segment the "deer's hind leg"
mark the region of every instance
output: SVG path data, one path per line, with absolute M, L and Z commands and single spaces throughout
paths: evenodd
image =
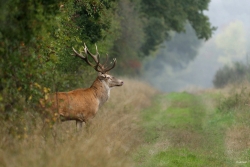
M 82 130 L 82 123 L 84 122 L 77 120 L 76 121 L 76 129 L 78 132 L 81 128 Z

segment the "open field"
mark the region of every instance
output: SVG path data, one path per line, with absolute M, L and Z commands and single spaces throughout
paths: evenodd
M 158 92 L 147 85 L 135 80 L 127 79 L 124 86 L 119 88 L 114 88 L 111 92 L 111 98 L 101 109 L 93 120 L 88 133 L 84 128 L 77 133 L 75 129 L 75 122 L 56 123 L 51 129 L 42 128 L 42 121 L 40 117 L 30 109 L 27 109 L 16 125 L 10 125 L 4 121 L 0 123 L 0 166 L 7 167 L 45 166 L 52 167 L 82 166 L 125 167 L 137 166 L 148 167 L 157 166 L 161 167 L 170 166 L 233 166 L 250 166 L 250 107 L 250 95 L 249 84 L 239 87 L 228 87 L 222 90 L 207 90 L 190 93 L 184 92 L 163 94 Z

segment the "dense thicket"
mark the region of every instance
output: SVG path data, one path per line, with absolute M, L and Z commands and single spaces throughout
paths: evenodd
M 71 55 L 73 46 L 80 51 L 83 43 L 87 44 L 90 50 L 94 50 L 94 44 L 97 44 L 101 55 L 109 52 L 111 57 L 117 57 L 118 63 L 115 71 L 121 74 L 139 74 L 141 66 L 141 59 L 151 51 L 155 51 L 161 43 L 168 39 L 169 35 L 172 31 L 180 32 L 185 30 L 185 26 L 188 21 L 199 38 L 208 39 L 211 35 L 214 28 L 210 25 L 208 18 L 203 14 L 203 10 L 207 10 L 209 0 L 203 0 L 199 1 L 193 0 L 186 1 L 164 0 L 151 1 L 145 0 L 136 1 L 124 0 L 29 0 L 25 1 L 15 0 L 9 0 L 0 2 L 0 107 L 1 117 L 10 120 L 27 109 L 27 106 L 35 106 L 38 99 L 44 97 L 45 94 L 52 92 L 72 89 L 91 82 L 91 76 L 92 70 L 79 60 Z

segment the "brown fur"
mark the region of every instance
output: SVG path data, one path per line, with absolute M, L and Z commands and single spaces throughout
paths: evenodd
M 111 88 L 115 86 L 123 86 L 123 81 L 117 79 L 112 76 L 105 74 L 99 73 L 98 76 L 90 88 L 81 89 L 77 89 L 72 91 L 66 92 L 58 92 L 50 96 L 46 102 L 47 106 L 48 106 L 45 113 L 53 117 L 60 118 L 61 121 L 76 120 L 76 124 L 82 125 L 82 121 L 86 123 L 95 116 L 99 108 L 108 100 Z M 42 105 L 42 101 L 41 102 Z

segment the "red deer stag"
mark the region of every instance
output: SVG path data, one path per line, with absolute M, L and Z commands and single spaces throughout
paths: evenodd
M 109 67 L 106 66 L 108 58 L 108 54 L 106 58 L 106 63 L 102 65 L 100 62 L 100 56 L 96 45 L 96 55 L 92 54 L 84 43 L 84 50 L 85 56 L 77 52 L 73 47 L 74 54 L 83 60 L 89 65 L 93 67 L 98 73 L 97 77 L 93 83 L 89 88 L 78 89 L 68 92 L 58 92 L 50 96 L 47 102 L 50 104 L 49 110 L 54 112 L 50 113 L 60 118 L 61 122 L 62 121 L 76 120 L 76 129 L 82 127 L 82 122 L 88 124 L 89 120 L 93 118 L 96 114 L 99 108 L 109 99 L 110 95 L 110 89 L 116 86 L 123 86 L 123 81 L 116 78 L 106 73 L 115 67 L 116 63 L 116 59 L 113 59 L 113 64 Z M 88 56 L 92 57 L 94 64 L 88 60 Z

